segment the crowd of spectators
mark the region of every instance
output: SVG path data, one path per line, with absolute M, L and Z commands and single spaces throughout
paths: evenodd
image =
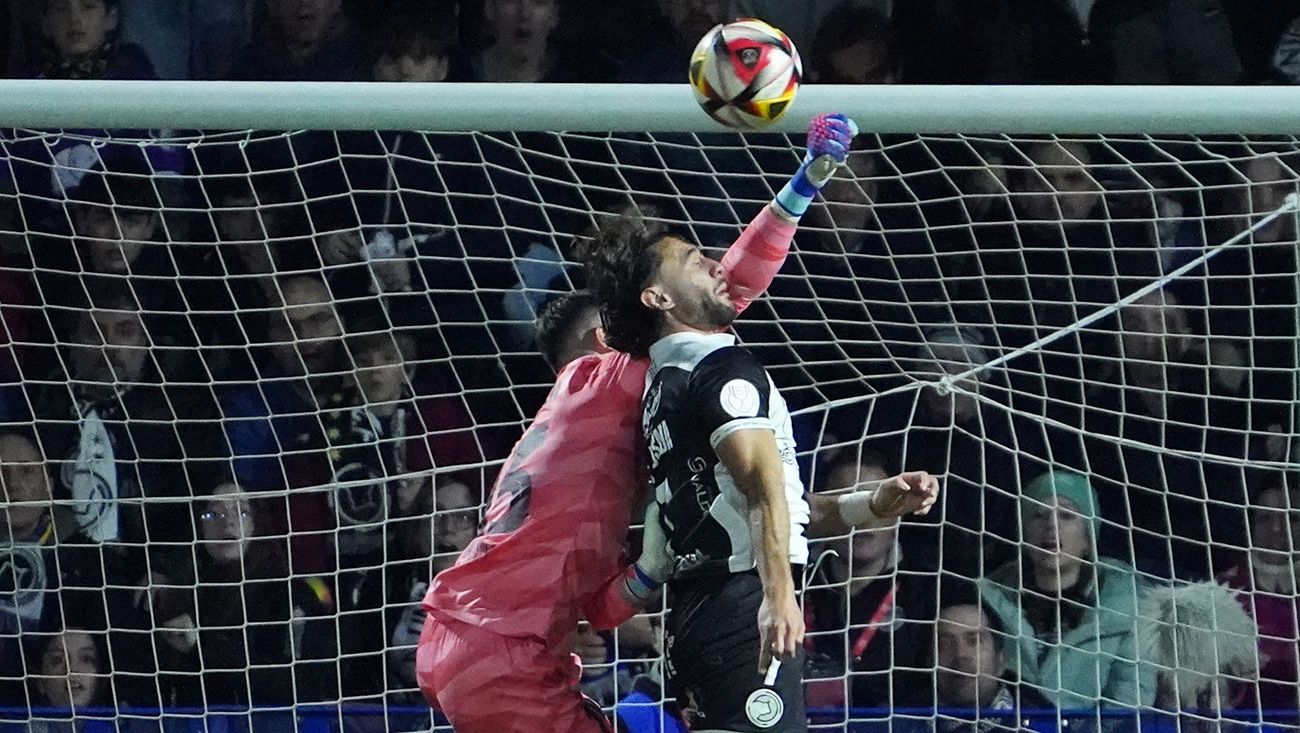
M 415 133 L 218 133 L 131 144 L 156 132 L 85 130 L 43 135 L 4 130 L 0 140 L 0 704 L 148 709 L 325 701 L 420 703 L 412 673 L 427 581 L 471 540 L 494 469 L 545 395 L 551 374 L 533 348 L 531 321 L 548 294 L 581 283 L 566 261 L 567 238 L 633 191 L 711 245 L 725 244 L 769 192 L 764 176 L 792 169 L 795 148 L 774 137 L 746 148 L 732 135 L 579 136 Z M 1294 141 L 865 136 L 804 223 L 788 268 L 738 328 L 798 408 L 852 398 L 799 424 L 812 489 L 838 490 L 909 468 L 944 476 L 943 504 L 931 519 L 821 541 L 829 553 L 809 577 L 809 705 L 815 707 L 976 708 L 1138 706 L 1297 710 L 1300 501 L 1294 479 L 1297 323 L 1295 218 L 1284 217 L 1107 318 L 1000 365 L 989 364 L 1174 271 L 1277 207 L 1298 181 Z M 2 7 L 7 75 L 30 78 L 454 81 L 680 81 L 685 53 L 712 24 L 740 14 L 765 17 L 793 35 L 814 83 L 1283 83 L 1300 80 L 1300 1 L 804 2 L 483 0 L 479 2 L 295 0 L 147 3 L 136 0 L 48 0 Z M 661 632 L 654 616 L 635 619 L 617 637 L 576 629 L 586 691 L 600 700 L 655 700 Z M 1156 640 L 1170 606 L 1218 609 L 1199 638 L 1212 663 L 1170 657 Z M 1250 628 L 1248 655 L 1228 643 L 1236 620 Z M 1214 579 L 1234 590 L 1239 618 L 1224 611 Z M 988 730 L 940 717 L 939 731 Z
M 463 81 L 677 82 L 684 78 L 685 57 L 711 26 L 735 17 L 761 17 L 786 31 L 804 54 L 808 79 L 823 83 L 876 83 L 1251 84 L 1300 82 L 1300 4 L 1292 0 L 1142 0 L 1000 0 L 975 4 L 948 0 L 811 0 L 796 4 L 775 0 L 195 0 L 158 7 L 146 0 L 43 0 L 37 3 L 5 2 L 0 19 L 0 69 L 13 78 Z

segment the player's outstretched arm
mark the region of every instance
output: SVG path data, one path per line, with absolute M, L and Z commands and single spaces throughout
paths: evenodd
M 747 499 L 754 555 L 764 591 L 758 618 L 761 648 L 759 671 L 765 673 L 773 654 L 779 658 L 793 658 L 802 643 L 805 631 L 803 615 L 796 598 L 789 556 L 789 545 L 791 524 L 785 491 L 783 467 L 774 434 L 769 428 L 739 429 L 721 440 L 715 448 L 718 457 L 735 481 L 738 489 Z
M 940 488 L 938 480 L 926 471 L 904 472 L 890 479 L 863 483 L 841 492 L 812 494 L 809 499 L 811 513 L 808 529 L 809 538 L 843 536 L 853 529 L 871 529 L 892 525 L 905 515 L 912 514 L 922 516 L 927 515 L 937 499 Z
M 810 121 L 807 133 L 807 151 L 804 161 L 791 179 L 777 195 L 771 206 L 782 217 L 796 224 L 820 191 L 833 176 L 836 170 L 846 162 L 854 138 L 858 131 L 857 124 L 842 113 L 826 113 L 815 117 Z
M 801 167 L 772 202 L 761 210 L 723 257 L 721 265 L 727 274 L 730 295 L 737 312 L 741 312 L 767 289 L 786 258 L 798 221 L 822 187 L 829 181 L 837 168 L 845 163 L 857 126 L 843 114 L 820 114 L 810 122 L 807 135 L 807 154 Z
M 670 578 L 674 561 L 661 525 L 658 503 L 652 500 L 645 512 L 641 557 L 622 572 L 610 579 L 590 607 L 585 610 L 588 622 L 597 630 L 607 630 L 615 628 L 646 608 L 656 597 L 658 589 Z

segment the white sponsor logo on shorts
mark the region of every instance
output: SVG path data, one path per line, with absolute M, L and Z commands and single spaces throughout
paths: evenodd
M 742 379 L 735 379 L 728 382 L 722 389 L 720 395 L 720 402 L 723 409 L 732 417 L 739 418 L 756 416 L 760 406 L 760 396 L 756 387 L 751 383 Z
M 746 716 L 753 725 L 765 729 L 776 725 L 780 720 L 784 711 L 784 704 L 778 694 L 769 689 L 764 688 L 756 690 L 750 694 L 746 701 L 745 708 Z

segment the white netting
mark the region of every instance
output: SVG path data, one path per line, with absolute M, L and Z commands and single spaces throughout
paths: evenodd
M 543 300 L 582 282 L 565 253 L 595 213 L 636 199 L 710 245 L 726 246 L 798 165 L 801 141 L 778 135 L 473 133 L 181 133 L 148 136 L 8 131 L 0 143 L 0 462 L 6 491 L 0 565 L 0 720 L 66 719 L 69 698 L 136 725 L 201 725 L 203 719 L 412 731 L 430 724 L 412 674 L 422 589 L 472 535 L 495 469 L 545 396 L 552 375 L 535 353 L 530 322 Z M 736 325 L 797 411 L 805 477 L 815 491 L 906 468 L 942 474 L 946 492 L 931 519 L 824 542 L 834 550 L 810 582 L 809 708 L 829 730 L 884 722 L 955 729 L 969 708 L 1013 705 L 1003 725 L 1057 726 L 1056 706 L 1079 723 L 1185 707 L 1201 722 L 1295 710 L 1297 495 L 1285 472 L 1294 470 L 1297 292 L 1294 138 L 863 136 L 848 168 L 805 219 L 790 260 L 766 297 Z M 584 636 L 588 690 L 608 705 L 633 692 L 661 710 L 658 615 L 639 619 L 606 644 Z M 1236 600 L 1187 581 L 1218 578 L 1240 592 Z

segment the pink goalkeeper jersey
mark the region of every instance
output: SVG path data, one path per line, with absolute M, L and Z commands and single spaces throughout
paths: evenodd
M 436 618 L 463 622 L 507 636 L 540 638 L 558 652 L 583 617 L 597 628 L 613 628 L 637 612 L 621 598 L 617 587 L 626 565 L 625 542 L 633 505 L 646 481 L 639 415 L 649 362 L 617 352 L 579 358 L 562 369 L 540 412 L 514 448 L 497 481 L 479 536 L 466 547 L 455 564 L 435 577 L 422 605 Z M 734 307 L 741 312 L 768 287 L 786 256 L 795 227 L 765 207 L 722 259 Z

